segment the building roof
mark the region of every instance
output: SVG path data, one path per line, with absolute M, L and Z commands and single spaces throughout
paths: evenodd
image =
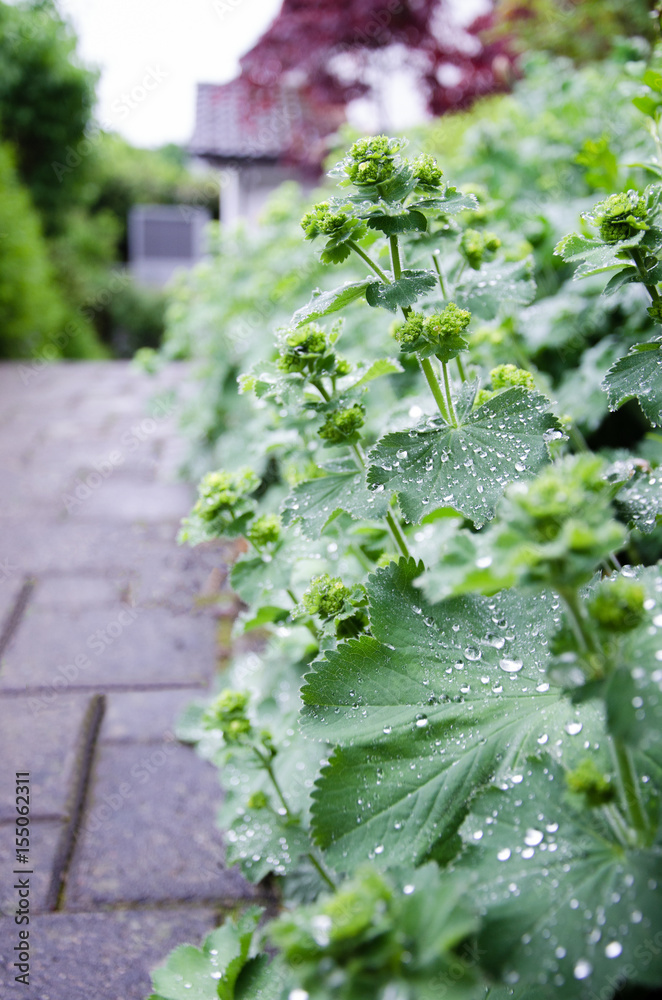
M 320 162 L 323 155 L 323 139 L 339 126 L 338 114 L 329 115 L 329 109 L 312 109 L 300 91 L 293 87 L 254 88 L 240 77 L 226 84 L 198 84 L 195 129 L 188 149 L 192 154 L 218 162 L 262 161 L 293 162 L 309 166 Z

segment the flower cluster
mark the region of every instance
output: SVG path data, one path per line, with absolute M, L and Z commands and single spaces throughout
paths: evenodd
M 601 238 L 608 243 L 617 242 L 631 237 L 641 230 L 647 230 L 649 226 L 646 220 L 647 214 L 647 207 L 646 200 L 637 191 L 630 190 L 612 195 L 604 201 L 595 206 L 590 218 L 599 228 Z
M 237 742 L 250 735 L 252 730 L 251 723 L 247 716 L 248 694 L 230 689 L 224 689 L 208 707 L 203 714 L 203 723 L 207 729 L 221 732 L 225 741 L 229 743 Z
M 519 368 L 512 364 L 502 364 L 491 370 L 490 375 L 491 389 L 480 389 L 476 396 L 474 406 L 479 407 L 491 399 L 503 390 L 515 387 L 520 387 L 530 391 L 535 391 L 536 387 L 533 375 L 528 370 Z
M 318 432 L 320 437 L 332 444 L 347 444 L 356 440 L 359 429 L 363 426 L 365 417 L 365 407 L 357 403 L 351 406 L 334 410 L 328 416 Z
M 406 353 L 418 353 L 424 356 L 434 355 L 444 362 L 451 360 L 467 347 L 467 343 L 463 335 L 471 319 L 471 313 L 450 302 L 442 312 L 427 316 L 415 312 L 410 314 L 405 323 L 395 328 L 395 335 L 400 343 L 401 350 Z
M 280 539 L 281 531 L 281 520 L 278 514 L 265 514 L 255 519 L 252 523 L 248 531 L 248 538 L 251 543 L 259 548 L 276 542 Z
M 312 580 L 310 585 L 303 595 L 302 600 L 302 608 L 307 615 L 318 615 L 323 619 L 335 617 L 341 612 L 345 603 L 351 597 L 351 591 L 343 584 L 342 579 L 325 574 Z
M 379 135 L 374 137 L 363 138 L 354 143 L 347 157 L 344 162 L 347 175 L 352 182 L 358 186 L 378 184 L 390 179 L 394 172 L 396 165 L 396 157 L 398 153 L 406 144 L 406 140 Z
M 464 231 L 460 239 L 459 248 L 460 252 L 471 268 L 475 270 L 479 269 L 485 259 L 490 259 L 501 245 L 501 240 L 494 233 L 481 231 L 471 228 Z
M 314 377 L 325 375 L 341 376 L 348 373 L 350 369 L 349 362 L 337 356 L 328 342 L 327 335 L 318 324 L 310 323 L 298 329 L 288 331 L 281 340 L 280 355 L 277 364 L 279 370 L 287 374 L 304 374 Z

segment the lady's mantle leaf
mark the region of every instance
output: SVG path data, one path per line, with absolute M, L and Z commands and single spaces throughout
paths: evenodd
M 368 487 L 379 491 L 386 488 L 397 491 L 403 515 L 415 524 L 437 507 L 451 507 L 468 517 L 479 527 L 494 516 L 495 506 L 509 483 L 534 474 L 549 458 L 546 441 L 552 434 L 559 435 L 559 426 L 555 418 L 545 412 L 549 402 L 542 396 L 517 387 L 505 391 L 475 410 L 468 408 L 459 413 L 459 426 L 455 428 L 438 420 L 428 421 L 407 432 L 390 433 L 381 439 L 370 453 L 371 466 L 368 473 Z
M 332 290 L 323 292 L 315 291 L 311 300 L 294 314 L 292 321 L 294 326 L 301 326 L 343 309 L 347 305 L 363 296 L 367 288 L 372 285 L 374 279 L 369 278 L 347 283 Z
M 654 342 L 635 345 L 629 354 L 618 361 L 608 371 L 602 386 L 608 393 L 610 409 L 615 410 L 624 402 L 634 397 L 638 399 L 641 408 L 652 424 L 658 426 L 662 424 L 662 342 Z
M 436 286 L 438 280 L 435 272 L 427 270 L 403 270 L 401 278 L 390 283 L 372 282 L 366 290 L 366 299 L 369 305 L 376 307 L 380 306 L 395 313 L 399 307 L 405 308 L 414 304 L 418 298 L 426 294 Z
M 456 288 L 454 297 L 457 304 L 463 308 L 468 309 L 484 319 L 493 319 L 498 315 L 501 304 L 524 306 L 530 304 L 535 296 L 536 286 L 532 276 L 532 263 L 530 258 L 512 263 L 494 262 L 483 265 L 479 271 L 471 271 L 464 276 Z
M 283 520 L 286 525 L 300 520 L 302 524 L 302 532 L 309 538 L 314 539 L 318 537 L 324 527 L 333 516 L 341 511 L 345 511 L 357 519 L 379 519 L 385 516 L 388 508 L 389 497 L 384 493 L 376 494 L 366 488 L 363 472 L 354 469 L 350 471 L 334 472 L 326 476 L 299 484 L 285 501 L 283 507 Z
M 155 970 L 152 975 L 155 1000 L 231 1000 L 235 995 L 235 984 L 243 967 L 250 961 L 248 957 L 253 935 L 262 911 L 259 907 L 249 907 L 238 920 L 228 919 L 222 927 L 212 932 L 206 939 L 202 949 L 186 945 L 180 947 L 171 953 L 165 965 Z
M 581 707 L 582 726 L 577 722 L 578 712 L 546 679 L 546 630 L 555 626 L 550 595 L 526 599 L 508 590 L 493 598 L 461 597 L 429 607 L 411 584 L 421 567 L 403 560 L 373 575 L 368 582 L 372 636 L 350 641 L 329 653 L 303 684 L 303 733 L 340 744 L 319 777 L 313 797 L 313 832 L 338 870 L 349 869 L 369 858 L 394 864 L 420 862 L 456 832 L 472 796 L 494 773 L 506 774 L 519 767 L 520 759 L 548 744 L 572 756 L 578 731 L 586 738 L 597 714 L 589 704 Z
M 563 1000 L 586 1000 L 595 996 L 611 996 L 616 983 L 622 986 L 626 980 L 653 985 L 662 983 L 662 951 L 652 943 L 660 931 L 658 887 L 662 882 L 662 850 L 628 848 L 618 841 L 602 809 L 577 807 L 568 799 L 563 769 L 549 760 L 530 762 L 518 784 L 510 783 L 506 790 L 491 789 L 475 803 L 461 833 L 471 845 L 459 866 L 479 875 L 478 902 L 487 910 L 478 944 L 487 967 L 504 975 L 507 982 L 543 982 Z

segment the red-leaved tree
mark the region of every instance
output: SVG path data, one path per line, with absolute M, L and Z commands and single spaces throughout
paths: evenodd
M 260 40 L 241 60 L 242 80 L 257 89 L 289 84 L 299 86 L 309 101 L 320 108 L 345 107 L 350 100 L 370 93 L 366 70 L 373 54 L 391 52 L 396 59 L 409 65 L 416 75 L 430 113 L 436 115 L 470 105 L 478 96 L 506 88 L 511 59 L 506 42 L 501 40 L 486 44 L 478 36 L 490 23 L 491 14 L 478 18 L 466 29 L 460 29 L 452 20 L 454 5 L 446 0 L 284 0 L 280 13 Z

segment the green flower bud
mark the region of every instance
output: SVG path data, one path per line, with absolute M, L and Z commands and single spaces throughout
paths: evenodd
M 611 632 L 624 632 L 629 631 L 637 627 L 643 619 L 645 614 L 644 607 L 645 593 L 643 587 L 635 581 L 618 576 L 614 581 L 603 581 L 596 595 L 590 602 L 588 608 L 590 616 L 599 623 L 602 628 Z
M 649 228 L 646 219 L 647 211 L 646 200 L 634 190 L 612 195 L 604 201 L 595 206 L 592 215 L 595 222 L 599 227 L 601 237 L 605 242 L 610 243 L 629 238 L 640 230 L 645 230 Z
M 345 162 L 345 168 L 348 176 L 357 186 L 377 184 L 388 180 L 392 175 L 395 169 L 394 157 L 407 141 L 402 139 L 390 139 L 386 136 L 380 135 L 361 139 L 354 143 Z
M 311 367 L 317 359 L 325 354 L 328 349 L 326 336 L 323 330 L 316 324 L 311 323 L 287 333 L 281 344 L 280 355 L 277 365 L 280 370 L 286 373 L 302 373 Z
M 226 689 L 212 702 L 203 715 L 203 722 L 206 727 L 213 730 L 220 730 L 226 742 L 236 742 L 251 732 L 251 724 L 245 713 L 248 705 L 248 695 L 242 692 Z
M 318 432 L 320 437 L 333 443 L 341 444 L 352 438 L 364 423 L 365 408 L 360 404 L 354 404 L 353 406 L 331 412 Z
M 259 791 L 252 794 L 247 801 L 247 805 L 249 809 L 259 810 L 267 808 L 269 805 L 269 800 L 265 793 L 261 791 Z
M 258 547 L 279 541 L 281 530 L 281 522 L 280 517 L 276 514 L 269 514 L 258 517 L 251 525 L 248 532 L 248 537 L 251 542 Z
M 492 233 L 478 231 L 470 228 L 464 231 L 460 241 L 459 250 L 469 265 L 475 270 L 479 269 L 486 255 L 491 255 L 502 245 L 499 237 Z
M 521 387 L 531 391 L 535 391 L 536 387 L 534 378 L 531 372 L 511 364 L 503 364 L 493 369 L 490 373 L 490 378 L 492 386 L 495 391 L 513 387 Z
M 259 479 L 251 469 L 243 468 L 235 472 L 216 471 L 206 474 L 202 479 L 199 486 L 199 497 L 191 513 L 204 521 L 212 521 L 222 512 L 231 511 L 236 508 L 252 493 L 256 490 L 259 484 Z
M 576 794 L 584 794 L 589 807 L 599 807 L 613 800 L 615 796 L 615 790 L 611 783 L 610 778 L 602 773 L 592 758 L 586 758 L 579 764 L 577 768 L 566 775 L 566 782 L 569 789 Z
M 435 158 L 429 154 L 421 154 L 413 160 L 412 165 L 416 179 L 423 185 L 433 187 L 439 187 L 443 173 L 439 167 Z
M 301 221 L 301 226 L 307 239 L 314 239 L 320 235 L 334 235 L 343 228 L 347 221 L 348 217 L 345 212 L 334 212 L 331 208 L 329 202 L 322 202 L 315 205 L 313 209 L 304 215 Z
M 305 612 L 310 615 L 319 615 L 322 619 L 334 617 L 340 613 L 346 600 L 350 597 L 351 591 L 345 586 L 340 578 L 333 578 L 326 574 L 312 580 L 310 585 L 302 597 L 302 605 Z
M 419 313 L 411 313 L 405 323 L 395 329 L 395 335 L 399 341 L 404 352 L 434 353 L 441 361 L 448 361 L 468 346 L 462 334 L 470 322 L 471 312 L 459 308 L 456 304 L 451 301 L 442 312 L 427 317 Z

